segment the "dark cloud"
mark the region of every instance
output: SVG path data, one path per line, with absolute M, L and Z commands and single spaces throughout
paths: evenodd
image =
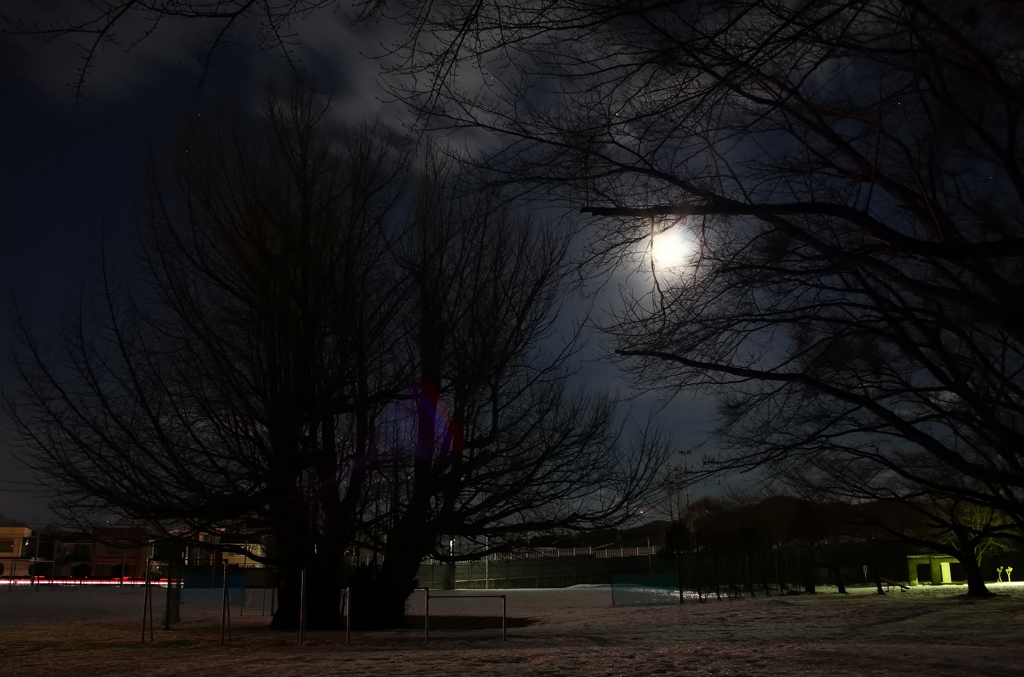
M 166 21 L 147 39 L 136 42 L 150 26 L 142 17 L 130 17 L 99 51 L 85 80 L 84 97 L 76 97 L 76 82 L 89 36 L 67 36 L 48 42 L 21 37 L 7 37 L 0 45 L 0 58 L 8 67 L 0 72 L 0 268 L 0 284 L 34 321 L 44 336 L 53 335 L 83 279 L 97 267 L 101 240 L 110 255 L 128 260 L 135 240 L 134 203 L 147 148 L 164 149 L 190 109 L 224 97 L 254 109 L 266 80 L 289 81 L 298 73 L 319 89 L 333 94 L 337 119 L 348 123 L 374 118 L 398 128 L 413 118 L 380 88 L 387 53 L 398 37 L 398 28 L 386 24 L 354 27 L 345 13 L 324 10 L 297 19 L 289 27 L 294 36 L 288 55 L 260 44 L 260 22 L 253 17 L 236 24 L 200 87 L 198 80 L 214 27 L 196 22 Z M 50 521 L 44 500 L 28 490 L 33 476 L 14 462 L 10 438 L 0 433 L 0 513 L 35 524 Z M 88 2 L 18 3 L 25 25 L 49 26 L 58 18 L 73 20 Z M 692 445 L 703 435 L 708 406 L 693 403 L 663 419 L 679 433 L 680 445 Z M 624 388 L 616 367 L 591 361 L 581 375 L 581 382 Z M 464 148 L 476 148 L 495 140 L 470 134 L 450 140 Z M 469 89 L 484 83 L 482 73 L 466 71 L 461 84 Z M 0 369 L 0 386 L 9 390 L 14 384 L 10 368 Z M 596 339 L 586 353 L 592 359 L 608 353 Z M 651 397 L 637 399 L 633 411 L 641 414 L 652 406 Z M 11 330 L 0 323 L 0 339 L 7 346 Z M 3 317 L 10 318 L 9 301 Z
M 13 298 L 44 338 L 55 335 L 83 280 L 97 269 L 102 243 L 110 257 L 130 261 L 135 238 L 134 202 L 148 148 L 164 150 L 190 109 L 224 98 L 255 108 L 265 80 L 294 78 L 291 67 L 279 52 L 260 50 L 254 37 L 258 27 L 254 21 L 240 23 L 231 43 L 218 52 L 207 80 L 199 88 L 196 77 L 202 67 L 197 57 L 207 45 L 208 35 L 195 24 L 169 22 L 137 46 L 127 49 L 146 26 L 137 20 L 119 27 L 116 43 L 106 44 L 85 81 L 84 97 L 76 99 L 76 72 L 82 65 L 83 36 L 67 36 L 47 43 L 24 37 L 10 37 L 0 44 L 0 59 L 10 67 L 0 71 L 0 285 L 5 293 L 0 341 L 10 342 Z M 340 93 L 338 110 L 350 118 L 379 114 L 379 98 L 374 90 L 378 64 L 359 55 L 360 49 L 380 46 L 372 31 L 357 32 L 338 14 L 322 13 L 296 25 L 301 44 L 292 55 L 293 62 L 323 89 Z M 14 461 L 12 442 L 7 432 L 0 434 L 0 513 L 32 523 L 49 521 L 44 499 L 27 490 L 34 477 Z M 82 3 L 25 3 L 25 25 L 48 25 Z M 16 385 L 8 365 L 0 369 L 0 386 L 8 391 Z

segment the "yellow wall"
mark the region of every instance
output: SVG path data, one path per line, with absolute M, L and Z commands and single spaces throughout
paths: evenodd
M 21 557 L 23 544 L 24 539 L 32 536 L 31 529 L 24 527 L 0 527 L 0 542 L 5 541 L 12 541 L 12 546 L 11 551 L 0 551 L 0 559 L 16 559 Z
M 959 562 L 955 558 L 945 555 L 921 555 L 908 557 L 908 575 L 910 586 L 916 586 L 922 584 L 918 577 L 917 566 L 923 564 L 929 564 L 931 585 L 940 585 L 952 583 L 950 564 Z
M 265 566 L 244 555 L 232 552 L 223 551 L 223 558 L 227 561 L 229 566 L 252 567 L 262 567 Z M 259 556 L 263 556 L 265 553 L 262 545 L 258 544 L 247 544 L 246 547 L 249 551 Z

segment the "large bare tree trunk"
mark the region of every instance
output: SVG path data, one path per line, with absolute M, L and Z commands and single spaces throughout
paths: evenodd
M 306 626 L 307 630 L 335 630 L 343 627 L 340 605 L 341 601 L 341 586 L 338 579 L 336 562 L 324 562 L 322 558 L 306 568 L 305 606 Z M 302 601 L 302 567 L 290 562 L 286 567 L 282 568 L 278 592 L 279 605 L 272 619 L 272 628 L 280 630 L 297 630 L 300 625 L 300 613 Z
M 995 596 L 987 588 L 982 575 L 980 567 L 975 559 L 971 557 L 964 557 L 962 561 L 967 579 L 968 585 L 967 597 L 984 598 Z
M 830 567 L 829 567 L 833 575 L 839 593 L 846 594 L 847 592 L 841 573 L 840 565 L 836 564 Z
M 352 594 L 350 605 L 352 627 L 360 629 L 382 629 L 402 627 L 404 623 L 406 603 L 410 595 L 418 585 L 417 574 L 422 558 L 423 549 L 407 541 L 403 546 L 389 550 L 381 566 L 359 567 L 350 579 Z

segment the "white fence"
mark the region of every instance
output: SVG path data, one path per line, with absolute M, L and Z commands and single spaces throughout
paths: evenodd
M 607 558 L 653 556 L 660 550 L 660 546 L 646 546 L 642 547 L 606 549 L 597 549 L 590 547 L 567 548 L 541 547 L 509 553 L 495 554 L 481 560 L 518 560 L 523 559 L 592 556 L 600 559 Z M 424 563 L 429 563 L 444 564 L 427 558 Z

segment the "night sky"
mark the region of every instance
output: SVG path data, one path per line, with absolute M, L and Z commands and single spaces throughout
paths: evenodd
M 209 28 L 196 24 L 167 25 L 130 52 L 124 48 L 140 27 L 127 26 L 119 37 L 123 44 L 106 46 L 86 80 L 82 98 L 75 95 L 76 69 L 81 67 L 80 37 L 66 37 L 50 43 L 0 34 L 0 173 L 0 281 L 4 294 L 0 318 L 0 339 L 7 352 L 14 300 L 43 336 L 52 335 L 86 275 L 96 270 L 102 245 L 111 255 L 130 261 L 135 236 L 134 203 L 148 148 L 161 152 L 173 140 L 185 116 L 222 97 L 255 109 L 265 81 L 290 81 L 294 76 L 279 52 L 262 50 L 257 43 L 258 24 L 239 24 L 233 43 L 218 53 L 206 81 L 198 85 L 196 51 L 202 51 Z M 379 115 L 388 124 L 399 125 L 407 113 L 395 104 L 383 104 L 379 86 L 380 62 L 365 55 L 379 55 L 390 41 L 387 27 L 352 27 L 345 17 L 325 10 L 295 25 L 297 43 L 293 56 L 318 88 L 333 93 L 336 115 L 356 121 Z M 13 459 L 9 434 L 0 429 L 0 515 L 38 525 L 50 520 L 45 497 L 30 488 L 32 476 Z M 707 408 L 689 403 L 676 404 L 664 417 L 682 445 L 697 442 Z M 35 12 L 32 18 L 45 25 L 54 15 L 17 0 L 0 0 L 4 13 Z M 621 387 L 608 365 L 587 371 L 596 386 Z M 0 385 L 6 390 L 14 385 L 7 358 L 0 370 Z M 65 3 L 47 3 L 53 12 Z

